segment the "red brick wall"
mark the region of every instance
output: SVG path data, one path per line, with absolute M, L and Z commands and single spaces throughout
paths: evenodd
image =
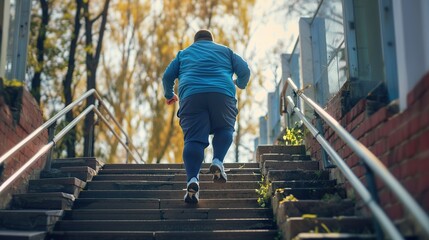
M 390 112 L 388 107 L 381 108 L 371 116 L 367 116 L 366 109 L 366 100 L 361 100 L 347 114 L 341 115 L 341 103 L 339 95 L 328 104 L 327 111 L 335 118 L 357 139 L 374 153 L 423 208 L 427 212 L 429 212 L 429 100 L 429 73 L 420 82 L 408 95 L 408 108 L 403 112 L 394 114 Z M 360 159 L 329 129 L 327 128 L 325 136 L 361 180 L 365 183 L 365 169 L 360 163 Z M 381 203 L 389 216 L 396 220 L 404 218 L 404 211 L 397 199 L 391 191 L 387 189 L 381 181 L 377 180 L 377 186 Z M 309 150 L 313 157 L 320 160 L 320 145 L 312 138 L 307 138 Z M 345 180 L 349 195 L 354 194 L 350 186 Z M 337 175 L 337 169 L 332 172 Z
M 30 93 L 24 88 L 22 100 L 22 108 L 19 123 L 14 127 L 12 115 L 9 108 L 1 98 L 0 101 L 0 156 L 10 149 L 26 137 L 34 130 L 44 123 L 44 121 L 41 112 L 37 103 Z M 43 145 L 47 143 L 47 131 L 35 138 L 27 146 L 22 148 L 19 152 L 12 156 L 4 162 L 3 171 L 0 177 L 0 183 L 2 183 L 32 157 Z M 26 184 L 30 178 L 35 178 L 43 167 L 46 159 L 44 157 L 37 162 L 26 172 L 24 177 L 18 179 L 13 183 L 12 187 L 0 196 L 0 208 L 6 208 L 12 193 L 22 192 L 26 190 Z

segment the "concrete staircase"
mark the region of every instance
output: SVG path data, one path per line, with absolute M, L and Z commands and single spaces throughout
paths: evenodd
M 376 239 L 373 233 L 373 224 L 371 219 L 356 215 L 354 202 L 346 197 L 346 191 L 330 178 L 329 170 L 320 170 L 319 161 L 314 161 L 305 154 L 305 146 L 258 146 L 256 159 L 262 169 L 271 197 L 271 203 L 277 224 L 284 240 L 343 239 Z
M 35 180 L 30 180 L 27 193 L 19 194 L 14 194 L 9 210 L 0 210 L 0 239 L 11 240 L 38 240 L 45 239 L 49 233 L 53 230 L 57 221 L 62 218 L 65 210 L 71 209 L 75 200 L 86 185 L 103 165 L 94 158 L 76 158 L 72 159 L 58 159 L 53 161 L 51 172 L 41 172 L 41 179 Z
M 319 161 L 314 161 L 306 154 L 304 146 L 258 146 L 256 157 L 257 163 L 226 163 L 229 183 L 223 184 L 212 183 L 212 176 L 208 172 L 208 164 L 204 164 L 200 176 L 200 202 L 196 205 L 185 204 L 183 200 L 186 184 L 186 176 L 183 164 L 107 164 L 103 166 L 95 158 L 69 159 L 61 159 L 54 161 L 52 172 L 43 174 L 41 179 L 30 181 L 28 193 L 14 195 L 11 209 L 0 211 L 0 239 L 148 239 L 152 240 L 169 239 L 228 239 L 241 240 L 284 239 L 288 240 L 335 239 L 374 239 L 372 220 L 356 215 L 354 202 L 346 198 L 345 190 L 332 179 L 328 170 L 320 170 Z M 269 190 L 266 195 L 270 197 L 266 208 L 260 207 L 257 200 L 264 196 L 259 196 L 255 190 L 263 187 Z M 264 183 L 260 182 L 264 174 Z
M 80 194 L 79 198 L 75 202 L 72 210 L 66 210 L 63 219 L 58 222 L 49 239 L 148 239 L 152 240 L 169 239 L 244 239 L 248 240 L 273 239 L 278 236 L 271 209 L 267 208 L 260 208 L 257 203 L 257 195 L 255 190 L 259 187 L 258 182 L 261 178 L 260 169 L 256 163 L 238 164 L 224 164 L 228 172 L 229 181 L 225 184 L 216 184 L 211 181 L 212 176 L 208 172 L 208 164 L 204 164 L 200 178 L 200 202 L 196 205 L 185 204 L 183 200 L 186 185 L 184 165 L 180 164 L 157 164 L 135 165 L 117 164 L 105 165 Z

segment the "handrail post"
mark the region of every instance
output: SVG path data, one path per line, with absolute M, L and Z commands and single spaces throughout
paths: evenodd
M 94 133 L 95 125 L 97 124 L 97 120 L 93 120 L 91 125 L 89 126 L 88 131 L 88 140 L 87 147 L 88 151 L 85 153 L 84 151 L 84 157 L 93 157 L 94 149 Z M 95 114 L 91 112 L 89 112 L 87 117 L 90 117 L 95 118 Z M 95 102 L 94 105 L 97 105 Z M 87 123 L 85 120 L 85 124 Z M 95 108 L 97 108 L 96 106 Z
M 329 161 L 328 155 L 325 149 L 323 148 L 321 148 L 321 154 L 323 166 L 323 169 L 333 168 L 337 167 Z M 314 110 L 314 115 L 316 119 L 316 123 L 317 129 L 322 136 L 326 135 L 325 134 L 325 132 L 323 126 L 322 120 L 319 114 L 315 111 Z
M 298 95 L 296 91 L 294 89 L 293 91 L 293 101 L 296 107 L 297 105 L 298 107 Z M 293 110 L 292 112 L 294 112 Z
M 130 163 L 129 162 L 129 151 L 126 151 L 126 164 Z M 129 139 L 127 135 L 125 138 L 126 142 L 125 143 L 128 148 L 129 148 Z
M 291 128 L 291 119 L 295 113 L 294 109 L 292 108 L 291 112 L 292 113 L 288 114 L 288 126 L 286 127 Z M 296 107 L 298 103 L 297 100 L 298 102 L 298 96 L 297 94 L 294 90 L 292 91 L 293 95 L 293 102 Z
M 48 152 L 46 161 L 44 169 L 44 171 L 49 172 L 51 169 L 52 158 L 53 148 L 50 148 L 49 152 Z M 56 120 L 48 129 L 48 143 L 52 141 L 53 140 L 55 136 L 55 132 L 56 126 L 57 125 Z
M 361 164 L 364 165 L 366 172 L 365 170 L 365 175 L 367 182 L 368 189 L 374 200 L 379 206 L 381 204 L 380 203 L 375 179 L 373 170 L 361 159 Z M 384 239 L 384 234 L 382 228 L 380 224 L 377 220 L 373 219 L 373 224 L 375 231 L 375 232 L 377 239 L 382 240 Z
M 89 138 L 88 149 L 89 150 L 87 154 L 88 156 L 86 157 L 93 157 L 94 151 L 95 138 L 94 137 L 95 131 L 95 127 L 98 123 L 99 119 L 95 119 L 96 113 L 95 115 L 94 111 L 92 111 L 87 115 L 93 118 L 93 124 L 89 126 L 88 140 Z M 99 102 L 98 98 L 94 97 L 94 108 L 97 109 L 98 109 L 100 105 L 100 100 Z

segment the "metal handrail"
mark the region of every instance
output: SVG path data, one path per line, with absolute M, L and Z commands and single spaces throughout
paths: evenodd
M 125 136 L 129 145 L 135 150 L 136 149 L 133 144 L 128 142 L 128 136 L 121 126 L 116 120 L 113 115 L 107 108 L 107 106 L 98 93 L 95 89 L 91 89 L 86 92 L 55 115 L 35 130 L 11 149 L 4 154 L 0 158 L 0 165 L 7 159 L 14 154 L 33 139 L 41 133 L 52 125 L 57 122 L 58 119 L 62 117 L 74 107 L 80 104 L 84 100 L 93 94 L 99 102 L 102 107 L 103 105 L 107 113 L 115 123 L 120 130 Z M 133 151 L 136 152 L 139 158 L 136 158 L 134 154 L 132 155 L 136 163 L 141 162 L 145 163 L 142 157 L 137 151 Z M 126 148 L 128 153 L 132 152 L 127 146 Z M 106 122 L 107 126 L 109 124 Z M 118 137 L 117 135 L 114 136 Z
M 290 85 L 295 93 L 304 100 L 305 103 L 312 107 L 338 135 L 367 165 L 390 189 L 398 198 L 399 200 L 408 211 L 422 229 L 427 237 L 429 237 L 429 218 L 424 211 L 403 187 L 376 156 L 344 129 L 338 122 L 325 111 L 320 106 L 303 94 L 303 91 L 298 89 L 297 87 L 289 76 L 286 83 Z M 380 223 L 384 225 L 384 219 L 380 217 Z M 346 177 L 350 174 L 355 175 L 351 172 L 347 172 Z M 387 224 L 382 226 L 387 230 Z M 291 101 L 290 97 L 288 97 L 288 101 Z M 374 214 L 380 214 L 378 213 L 373 211 Z M 324 149 L 328 152 L 330 150 Z M 389 235 L 392 233 L 388 231 Z
M 0 157 L 0 164 L 1 164 L 7 159 L 24 146 L 30 141 L 52 125 L 52 124 L 56 123 L 57 120 L 68 112 L 74 107 L 79 104 L 85 99 L 91 95 L 95 93 L 95 89 L 91 89 L 85 93 L 73 102 L 60 111 L 50 119 L 48 120 L 29 135 L 8 151 Z
M 39 159 L 50 150 L 73 128 L 75 127 L 77 123 L 83 119 L 89 112 L 94 111 L 101 120 L 106 124 L 109 129 L 118 140 L 121 145 L 127 150 L 127 153 L 131 153 L 134 160 L 137 163 L 141 162 L 144 163 L 139 153 L 135 151 L 140 158 L 140 161 L 134 154 L 128 146 L 129 143 L 123 141 L 110 125 L 108 121 L 98 109 L 92 104 L 83 111 L 57 134 L 53 138 L 53 139 L 44 146 L 29 160 L 20 168 L 0 185 L 0 194 L 6 189 L 25 171 Z M 103 102 L 95 89 L 91 89 L 61 111 L 53 117 L 14 147 L 5 154 L 0 158 L 3 161 L 24 146 L 39 133 L 53 124 L 59 118 L 70 110 L 84 99 L 91 95 L 91 94 L 95 94 L 96 98 L 101 102 Z M 115 118 L 115 122 L 127 138 L 127 142 L 128 141 L 128 137 L 125 132 L 119 124 Z M 105 104 L 104 106 L 108 114 L 114 119 L 113 114 L 107 109 Z
M 316 139 L 326 151 L 328 155 L 332 158 L 335 163 L 361 197 L 364 203 L 367 204 L 375 216 L 392 239 L 403 239 L 398 231 L 390 220 L 364 185 L 352 171 L 342 158 L 338 154 L 331 146 L 328 141 L 324 138 L 322 136 L 316 128 L 311 124 L 298 107 L 296 107 L 291 97 L 288 95 L 287 100 L 293 110 L 303 122 Z
M 128 145 L 133 149 L 136 149 L 132 142 L 129 141 L 129 136 L 121 126 L 114 116 L 108 109 L 105 103 L 97 93 L 98 97 L 96 98 L 100 101 L 100 105 L 104 106 L 105 109 L 111 120 L 113 120 L 115 124 L 119 127 L 120 130 L 124 135 L 126 139 L 126 141 L 125 143 L 127 146 L 124 145 L 124 146 L 127 150 L 127 154 L 130 153 L 132 154 L 131 150 L 128 147 Z M 144 162 L 143 158 L 139 152 L 137 151 L 134 152 L 138 154 L 137 155 L 138 157 L 141 162 Z M 114 130 L 110 127 L 111 126 L 107 124 L 107 125 L 112 132 L 113 134 Z M 98 116 L 102 116 L 101 112 Z M 121 139 L 117 136 L 117 137 L 119 140 Z M 128 160 L 128 155 L 127 157 L 127 162 Z M 98 111 L 97 109 L 94 110 Z M 132 158 L 136 159 L 135 157 Z M 108 120 L 104 121 L 107 122 L 107 121 Z
M 49 142 L 38 151 L 35 155 L 13 174 L 5 181 L 0 185 L 0 193 L 9 187 L 11 183 L 15 181 L 25 170 L 33 164 L 42 156 L 46 153 L 53 147 L 54 147 L 57 142 L 81 120 L 92 110 L 95 109 L 95 105 L 90 105 L 80 114 L 71 122 L 63 129 Z
M 108 124 L 108 121 L 97 108 L 94 108 L 94 110 L 97 115 L 106 125 L 112 133 L 118 140 L 121 145 L 127 150 L 127 153 L 131 153 L 135 162 L 138 163 L 145 163 L 145 162 L 142 158 L 142 157 L 138 151 L 132 151 L 131 150 L 128 145 L 131 145 L 132 148 L 135 149 L 134 145 L 128 141 L 128 135 L 126 138 L 126 142 L 123 142 L 116 132 L 114 131 L 113 127 Z M 135 157 L 133 154 L 135 153 L 133 152 L 137 153 L 137 154 L 139 158 Z M 127 156 L 127 160 L 128 162 L 128 158 Z

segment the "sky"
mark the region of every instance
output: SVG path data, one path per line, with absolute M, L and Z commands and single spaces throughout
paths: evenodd
M 267 60 L 272 63 L 264 69 L 264 75 L 265 79 L 264 84 L 265 89 L 262 89 L 256 93 L 256 101 L 266 104 L 257 109 L 254 114 L 261 115 L 266 114 L 267 110 L 266 102 L 268 92 L 274 90 L 275 88 L 274 64 L 278 64 L 277 75 L 277 83 L 281 77 L 281 69 L 280 54 L 289 52 L 292 50 L 295 40 L 298 35 L 298 20 L 285 16 L 284 12 L 272 12 L 276 9 L 274 7 L 278 1 L 272 0 L 257 0 L 254 13 L 255 17 L 261 19 L 255 23 L 253 27 L 255 32 L 251 41 L 250 45 L 256 49 L 256 61 Z M 274 48 L 280 49 L 278 54 L 271 54 Z M 273 59 L 265 59 L 268 57 Z

